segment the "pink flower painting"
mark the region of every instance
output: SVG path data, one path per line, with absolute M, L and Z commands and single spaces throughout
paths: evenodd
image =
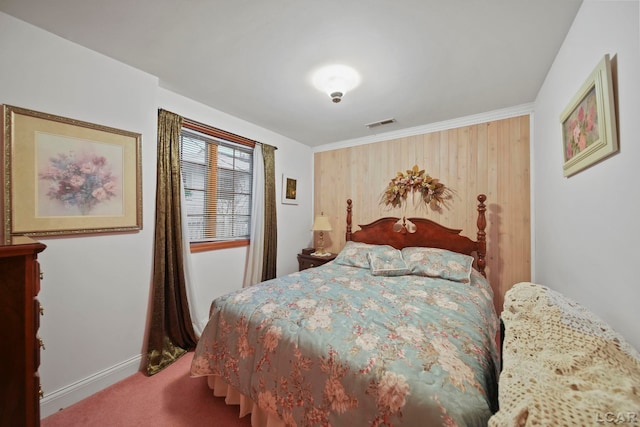
M 583 151 L 594 142 L 600 139 L 596 103 L 596 97 L 595 88 L 593 88 L 565 121 L 563 124 L 564 144 L 564 149 L 565 161 L 569 161 L 575 156 Z
M 77 154 L 72 151 L 68 153 L 58 153 L 48 159 L 47 167 L 41 169 L 39 173 L 39 179 L 50 183 L 46 194 L 49 199 L 59 201 L 68 209 L 77 209 L 83 215 L 89 215 L 96 206 L 109 200 L 117 195 L 118 184 L 116 176 L 112 173 L 111 166 L 104 156 L 93 154 Z

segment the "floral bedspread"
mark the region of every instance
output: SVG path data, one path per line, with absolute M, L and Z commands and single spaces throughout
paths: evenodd
M 279 278 L 220 297 L 212 303 L 210 320 L 199 341 L 191 368 L 191 376 L 218 375 L 239 391 L 253 399 L 266 413 L 275 414 L 289 426 L 485 426 L 497 405 L 497 356 L 495 338 L 497 324 L 491 288 L 480 274 L 473 271 L 470 284 L 411 275 L 391 277 L 373 276 L 369 269 L 345 266 L 331 263 Z

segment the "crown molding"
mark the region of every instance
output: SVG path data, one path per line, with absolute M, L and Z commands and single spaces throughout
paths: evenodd
M 313 148 L 314 153 L 368 144 L 435 132 L 499 120 L 525 115 L 533 114 L 533 102 L 516 106 L 449 120 L 384 133 L 326 144 Z

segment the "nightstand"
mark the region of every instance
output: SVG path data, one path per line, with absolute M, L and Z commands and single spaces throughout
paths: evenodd
M 301 271 L 310 268 L 316 267 L 324 264 L 336 258 L 336 254 L 332 254 L 328 256 L 314 256 L 310 254 L 306 254 L 300 253 L 297 257 L 299 265 L 299 271 Z

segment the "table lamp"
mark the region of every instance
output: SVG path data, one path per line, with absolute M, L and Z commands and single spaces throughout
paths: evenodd
M 316 251 L 311 255 L 318 256 L 328 256 L 331 254 L 324 250 L 324 238 L 323 233 L 326 231 L 331 231 L 332 229 L 331 225 L 329 221 L 329 217 L 322 213 L 318 216 L 316 216 L 312 229 L 314 231 L 319 231 L 319 238 L 318 247 Z

